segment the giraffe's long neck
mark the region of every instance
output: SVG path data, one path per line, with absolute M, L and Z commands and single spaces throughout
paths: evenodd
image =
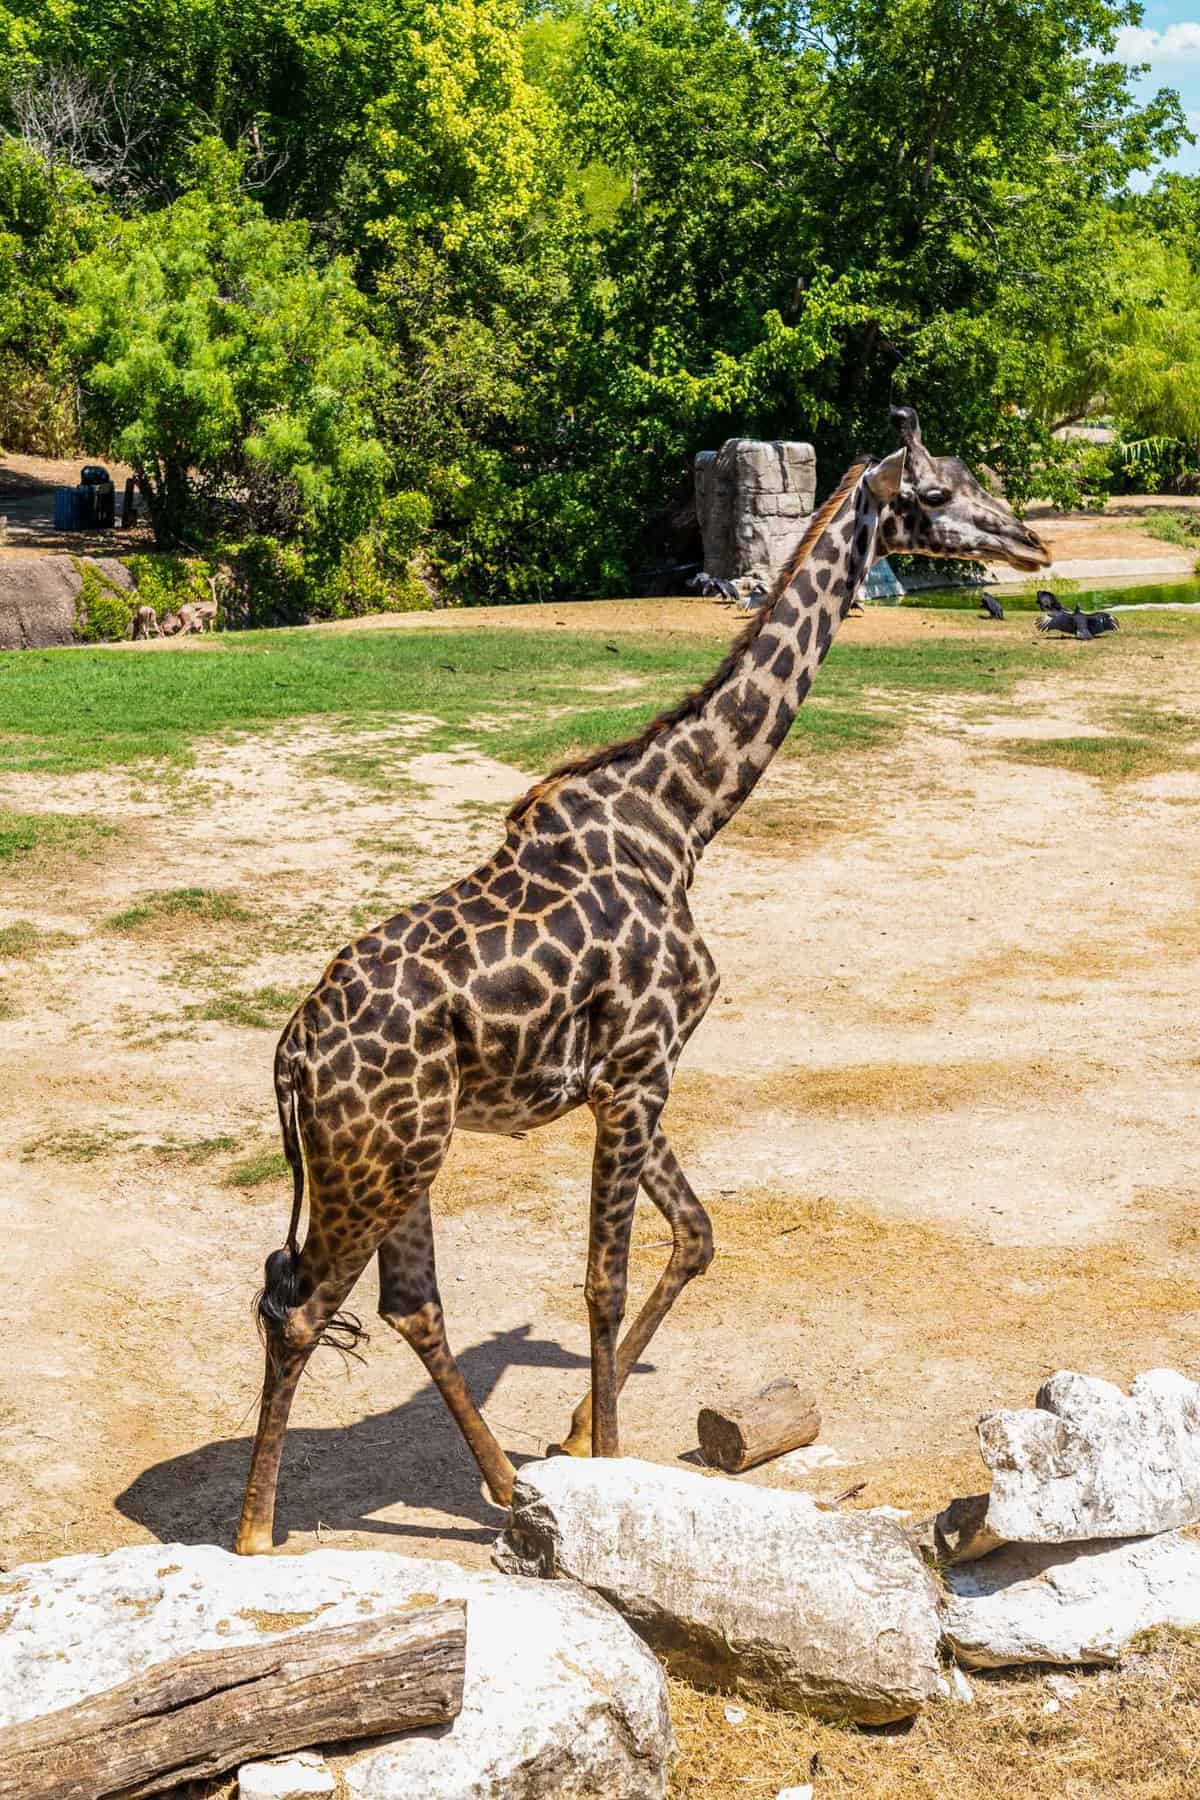
M 665 831 L 692 861 L 744 803 L 781 745 L 873 559 L 878 518 L 877 504 L 861 475 L 830 513 L 793 577 L 774 600 L 760 626 L 696 710 L 682 717 L 651 739 L 628 773 L 631 787 L 652 799 Z

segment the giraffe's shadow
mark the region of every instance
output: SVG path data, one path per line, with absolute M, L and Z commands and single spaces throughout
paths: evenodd
M 482 1489 L 478 1470 L 436 1389 L 427 1383 L 412 1399 L 346 1427 L 296 1427 L 287 1433 L 279 1486 L 275 1540 L 280 1543 L 290 1532 L 357 1531 L 397 1537 L 489 1542 L 504 1517 Z M 249 1436 L 211 1443 L 149 1467 L 115 1498 L 116 1508 L 162 1541 L 232 1544 L 252 1444 Z M 505 1371 L 515 1365 L 582 1372 L 585 1386 L 590 1359 L 567 1350 L 551 1339 L 532 1336 L 527 1325 L 495 1333 L 457 1356 L 458 1365 L 477 1402 L 485 1406 Z M 376 1518 L 374 1514 L 401 1504 L 460 1517 L 463 1525 Z M 523 1456 L 501 1423 L 496 1432 L 516 1465 L 542 1452 L 530 1437 Z

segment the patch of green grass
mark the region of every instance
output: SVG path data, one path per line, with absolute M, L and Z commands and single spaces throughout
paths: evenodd
M 75 1129 L 47 1133 L 28 1141 L 22 1146 L 21 1161 L 29 1162 L 46 1159 L 73 1164 L 83 1164 L 99 1159 L 130 1139 L 134 1133 L 103 1128 L 95 1131 Z
M 0 959 L 24 959 L 71 941 L 70 933 L 43 930 L 30 920 L 18 920 L 5 927 L 0 927 Z
M 306 769 L 315 776 L 330 776 L 356 785 L 373 794 L 389 796 L 420 791 L 421 785 L 406 773 L 399 758 L 404 752 L 395 749 L 374 754 L 351 751 L 326 751 L 306 758 Z
M 1044 739 L 1014 739 L 1004 743 L 1004 754 L 1012 760 L 1044 766 L 1051 766 L 1109 781 L 1118 781 L 1161 773 L 1179 766 L 1188 759 L 1147 737 L 1119 734 L 1103 736 L 1081 736 Z
M 1200 515 L 1193 511 L 1181 510 L 1173 512 L 1156 510 L 1138 521 L 1139 529 L 1147 535 L 1175 546 L 1200 552 Z
M 230 1167 L 224 1177 L 224 1185 L 244 1188 L 255 1187 L 290 1175 L 290 1168 L 282 1151 L 276 1148 L 264 1148 Z
M 229 1153 L 237 1148 L 237 1139 L 227 1133 L 209 1137 L 192 1139 L 167 1139 L 153 1146 L 153 1153 L 157 1160 L 172 1164 L 181 1163 L 187 1166 L 201 1165 L 216 1156 Z
M 0 654 L 5 731 L 0 736 L 0 769 L 78 770 L 157 759 L 186 763 L 196 738 L 230 731 L 266 729 L 293 720 L 323 717 L 359 730 L 417 716 L 433 721 L 413 749 L 482 750 L 537 774 L 573 749 L 586 749 L 633 734 L 652 716 L 710 675 L 722 651 L 719 643 L 638 633 L 620 638 L 620 671 L 640 684 L 599 702 L 587 689 L 611 683 L 613 660 L 602 636 L 587 632 L 508 632 L 493 628 L 455 630 L 449 669 L 446 634 L 424 631 L 334 633 L 302 630 L 230 634 L 190 647 L 138 658 L 87 649 Z M 1020 678 L 1044 668 L 1044 647 L 1028 631 L 999 628 L 984 641 L 974 620 L 963 616 L 960 627 L 929 641 L 869 645 L 843 633 L 819 677 L 818 702 L 803 708 L 789 744 L 790 754 L 856 751 L 884 740 L 895 697 L 933 693 L 1003 695 Z M 385 762 L 348 756 L 338 772 L 354 769 L 391 789 L 404 778 L 404 747 L 398 745 Z M 1199 623 L 1176 613 L 1139 618 L 1137 638 L 1177 638 Z M 1085 660 L 1064 661 L 1063 668 L 1085 670 Z
M 232 990 L 214 996 L 202 1004 L 184 1008 L 187 1017 L 206 1021 L 227 1023 L 254 1029 L 280 1030 L 294 1009 L 300 996 L 296 993 L 269 984 L 249 993 Z
M 102 839 L 114 836 L 116 828 L 85 816 L 55 813 L 26 814 L 0 807 L 0 862 L 18 859 L 37 852 L 87 849 Z
M 592 746 L 635 732 L 649 717 L 709 675 L 722 652 L 719 643 L 633 635 L 621 641 L 621 670 L 641 682 L 636 699 L 579 707 L 581 690 L 611 680 L 612 658 L 600 636 L 583 632 L 505 632 L 491 629 L 455 631 L 453 672 L 444 668 L 446 636 L 422 631 L 332 634 L 300 630 L 227 635 L 205 646 L 135 658 L 85 650 L 8 653 L 0 658 L 6 734 L 0 737 L 0 768 L 83 769 L 155 757 L 186 761 L 193 738 L 234 728 L 255 729 L 315 716 L 349 719 L 358 727 L 414 714 L 438 720 L 419 748 L 478 747 L 536 772 L 570 748 Z M 825 717 L 805 708 L 796 731 L 814 748 L 869 742 L 876 729 L 863 702 L 867 689 L 996 693 L 1037 663 L 1034 647 L 1012 638 L 981 644 L 976 636 L 934 642 L 877 647 L 840 640 L 820 678 Z M 400 750 L 386 780 L 393 785 L 404 764 Z M 837 711 L 858 714 L 857 720 L 835 719 Z
M 1137 778 L 1195 765 L 1198 757 L 1182 747 L 1200 739 L 1200 717 L 1150 702 L 1125 703 L 1110 709 L 1109 716 L 1117 729 L 1106 735 L 1067 737 L 1042 740 L 1014 740 L 1004 745 L 1005 754 L 1016 760 L 1060 767 L 1109 781 Z
M 201 923 L 246 922 L 254 918 L 252 912 L 228 894 L 199 887 L 186 887 L 151 894 L 143 900 L 104 921 L 109 929 L 130 934 L 150 931 L 166 923 L 183 920 Z

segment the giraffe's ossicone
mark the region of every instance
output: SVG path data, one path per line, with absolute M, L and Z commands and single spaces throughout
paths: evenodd
M 447 1343 L 435 1267 L 429 1195 L 456 1127 L 499 1134 L 530 1130 L 586 1103 L 596 1119 L 586 1289 L 591 1338 L 592 1390 L 577 1409 L 562 1448 L 576 1454 L 618 1455 L 617 1400 L 624 1379 L 687 1281 L 707 1268 L 713 1252 L 710 1225 L 659 1125 L 679 1055 L 716 994 L 718 973 L 689 911 L 688 892 L 697 857 L 749 794 L 782 742 L 877 552 L 903 550 L 1040 567 L 1049 560 L 1044 545 L 954 459 L 935 459 L 923 448 L 915 412 L 898 410 L 902 447 L 883 461 L 855 464 L 816 516 L 765 605 L 704 687 L 652 722 L 639 736 L 558 769 L 511 810 L 504 843 L 484 866 L 430 899 L 409 907 L 341 951 L 286 1027 L 276 1054 L 276 1092 L 296 1196 L 286 1246 L 269 1257 L 259 1311 L 267 1352 L 261 1411 L 237 1545 L 245 1553 L 271 1548 L 277 1474 L 288 1412 L 304 1364 L 324 1332 L 357 1329 L 339 1310 L 372 1255 L 380 1256 L 380 1313 L 417 1351 L 464 1433 L 496 1501 L 508 1502 L 514 1470 L 466 1390 Z M 674 1247 L 663 1275 L 619 1346 L 631 1225 L 639 1186 L 669 1221 Z M 307 1190 L 307 1232 L 298 1235 Z

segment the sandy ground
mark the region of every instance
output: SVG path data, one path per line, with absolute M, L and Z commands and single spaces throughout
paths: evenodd
M 1200 715 L 1200 646 L 1153 662 L 1132 621 L 1115 656 L 1102 644 L 1086 684 L 1065 681 L 1054 662 L 1004 705 L 932 697 L 887 756 L 781 764 L 698 871 L 694 905 L 725 982 L 681 1069 L 667 1124 L 717 1227 L 718 1257 L 709 1276 L 685 1295 L 627 1389 L 622 1418 L 626 1452 L 665 1461 L 693 1455 L 697 1406 L 790 1371 L 821 1396 L 822 1442 L 750 1477 L 830 1495 L 865 1480 L 858 1504 L 933 1504 L 979 1480 L 973 1421 L 995 1403 L 1028 1404 L 1042 1376 L 1064 1364 L 1122 1380 L 1155 1363 L 1200 1369 L 1195 1290 L 1200 914 L 1195 824 L 1200 762 L 1118 786 L 1005 759 L 1004 739 L 1095 729 L 1112 700 L 1145 692 Z M 0 1390 L 0 1564 L 146 1539 L 232 1542 L 262 1362 L 249 1313 L 263 1258 L 285 1235 L 287 1183 L 229 1186 L 230 1170 L 275 1142 L 271 1029 L 348 934 L 468 867 L 496 841 L 499 810 L 528 780 L 500 763 L 422 750 L 423 720 L 376 731 L 309 726 L 202 746 L 193 772 L 0 778 L 0 806 L 81 813 L 116 826 L 114 837 L 0 870 L 0 928 L 28 920 L 43 934 L 0 967 L 10 1017 L 0 1023 L 0 1193 L 7 1225 Z M 584 1250 L 589 1124 L 585 1113 L 520 1142 L 461 1136 L 435 1196 L 442 1284 L 454 1345 L 494 1430 L 518 1461 L 560 1435 L 585 1380 Z M 277 1523 L 288 1546 L 375 1544 L 484 1564 L 499 1518 L 418 1363 L 377 1319 L 371 1273 L 354 1302 L 375 1327 L 363 1366 L 318 1356 L 294 1410 Z M 187 885 L 232 897 L 237 917 L 113 922 L 130 905 Z M 666 1255 L 660 1220 L 647 1208 L 632 1263 L 632 1298 L 648 1289 Z M 856 626 L 864 632 L 965 630 L 966 622 L 878 612 Z M 790 824 L 765 850 L 754 819 L 772 807 Z M 716 608 L 690 607 L 679 618 L 728 630 Z M 595 607 L 592 621 L 609 631 L 620 609 Z M 359 756 L 371 757 L 371 782 L 351 777 Z

